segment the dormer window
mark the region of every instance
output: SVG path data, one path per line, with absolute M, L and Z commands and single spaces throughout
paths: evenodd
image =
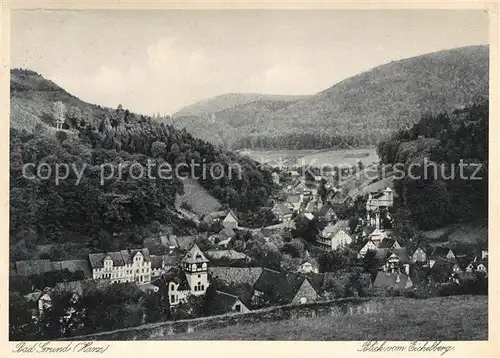
M 104 260 L 104 267 L 107 268 L 111 268 L 112 266 L 112 261 L 110 257 L 106 257 Z

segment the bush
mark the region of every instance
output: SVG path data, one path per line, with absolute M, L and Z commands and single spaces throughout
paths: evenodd
M 180 206 L 183 209 L 188 211 L 192 211 L 193 208 L 192 207 L 187 201 L 183 201 Z

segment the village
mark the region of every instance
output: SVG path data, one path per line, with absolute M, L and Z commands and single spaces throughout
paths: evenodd
M 242 226 L 237 214 L 231 208 L 198 216 L 198 225 L 210 229 L 187 236 L 178 236 L 170 230 L 153 237 L 144 238 L 142 247 L 125 250 L 89 254 L 87 259 L 59 261 L 47 259 L 20 261 L 15 263 L 16 275 L 30 277 L 63 271 L 75 274 L 58 279 L 53 287 L 37 288 L 24 297 L 33 304 L 33 318 L 39 318 L 52 305 L 51 296 L 58 292 L 72 292 L 76 301 L 91 289 L 98 289 L 114 284 L 135 284 L 140 290 L 164 295 L 172 309 L 190 302 L 190 297 L 204 297 L 212 285 L 208 311 L 212 315 L 248 312 L 255 309 L 278 305 L 297 305 L 334 299 L 340 297 L 382 295 L 415 295 L 418 290 L 432 290 L 444 285 L 461 286 L 462 275 L 476 272 L 487 275 L 488 259 L 487 248 L 458 253 L 446 245 L 430 245 L 423 240 L 399 236 L 396 229 L 395 191 L 389 186 L 359 198 L 336 186 L 332 176 L 301 175 L 297 169 L 287 169 L 273 172 L 273 180 L 283 200 L 276 200 L 271 208 L 264 208 L 274 215 L 271 225 L 251 228 Z

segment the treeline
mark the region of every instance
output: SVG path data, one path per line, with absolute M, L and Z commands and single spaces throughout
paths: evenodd
M 183 184 L 173 171 L 171 179 L 160 177 L 154 169 L 165 163 L 172 168 L 184 166 L 181 174 L 188 176 L 194 173 L 205 188 L 218 199 L 239 212 L 251 212 L 267 203 L 273 188 L 270 171 L 259 168 L 254 161 L 231 152 L 218 149 L 211 144 L 195 138 L 184 130 L 178 130 L 169 125 L 153 121 L 148 117 L 134 114 L 120 106 L 115 110 L 92 105 L 79 101 L 58 87 L 46 90 L 46 80 L 34 73 L 18 70 L 12 74 L 14 83 L 23 85 L 23 92 L 17 91 L 18 85 L 14 86 L 13 95 L 23 97 L 26 91 L 26 105 L 35 105 L 29 101 L 34 91 L 42 100 L 48 95 L 51 101 L 43 102 L 44 120 L 50 126 L 54 126 L 57 115 L 64 115 L 66 131 L 56 131 L 41 124 L 36 125 L 32 133 L 12 129 L 10 135 L 10 215 L 11 259 L 20 261 L 36 244 L 68 241 L 65 232 L 80 232 L 91 238 L 88 243 L 92 248 L 107 251 L 116 239 L 115 235 L 127 234 L 122 243 L 141 244 L 144 237 L 142 228 L 154 222 L 170 225 L 181 230 L 187 226 L 174 213 L 176 195 L 183 194 Z M 58 183 L 54 180 L 56 167 L 64 164 L 70 168 L 67 177 Z M 50 169 L 52 175 L 46 180 L 40 178 L 37 171 L 42 163 L 45 167 L 41 172 L 44 177 Z M 53 99 L 62 102 L 57 113 L 52 107 Z M 146 168 L 150 162 L 153 166 L 152 175 L 147 175 Z M 208 169 L 215 165 L 217 169 L 214 178 Z M 32 165 L 23 173 L 24 164 Z M 106 166 L 104 182 L 102 165 Z M 141 167 L 145 175 L 138 175 Z
M 389 140 L 381 142 L 378 146 L 378 153 L 382 163 L 396 165 L 405 172 L 404 177 L 395 181 L 395 189 L 399 197 L 399 203 L 407 217 L 421 229 L 431 229 L 455 222 L 487 217 L 488 191 L 488 102 L 483 102 L 455 111 L 450 114 L 426 115 L 409 130 L 401 130 Z M 411 167 L 413 178 L 408 175 Z M 430 166 L 434 162 L 437 170 Z M 425 171 L 427 162 L 427 176 Z
M 365 133 L 358 135 L 335 135 L 324 133 L 296 133 L 276 135 L 255 135 L 243 137 L 236 140 L 233 145 L 234 148 L 265 149 L 287 149 L 291 150 L 306 149 L 342 149 L 355 147 L 370 146 L 375 145 L 380 137 L 378 134 L 370 133 Z

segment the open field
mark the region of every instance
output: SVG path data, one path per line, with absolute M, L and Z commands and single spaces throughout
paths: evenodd
M 430 242 L 430 244 L 441 244 L 445 242 L 452 243 L 458 243 L 473 245 L 479 242 L 488 242 L 488 231 L 487 222 L 480 220 L 482 221 L 476 221 L 465 223 L 458 223 L 437 229 L 426 231 L 421 232 Z
M 221 203 L 215 198 L 203 187 L 194 179 L 186 179 L 183 181 L 184 185 L 184 195 L 176 197 L 176 207 L 180 207 L 180 206 L 184 201 L 192 207 L 192 211 L 197 214 L 206 214 L 220 209 Z
M 253 159 L 261 162 L 264 161 L 272 166 L 278 160 L 285 161 L 287 166 L 300 165 L 309 165 L 316 166 L 327 165 L 331 166 L 344 165 L 356 165 L 358 159 L 362 161 L 366 166 L 379 159 L 376 153 L 376 148 L 370 148 L 366 149 L 350 149 L 328 150 L 271 150 L 267 151 L 253 150 L 241 153 L 246 154 Z
M 354 316 L 326 316 L 315 318 L 301 318 L 291 320 L 231 326 L 206 332 L 197 332 L 158 337 L 159 340 L 214 340 L 222 338 L 226 340 L 378 340 L 488 340 L 488 296 L 453 296 L 418 300 L 398 297 L 386 301 L 383 312 Z

